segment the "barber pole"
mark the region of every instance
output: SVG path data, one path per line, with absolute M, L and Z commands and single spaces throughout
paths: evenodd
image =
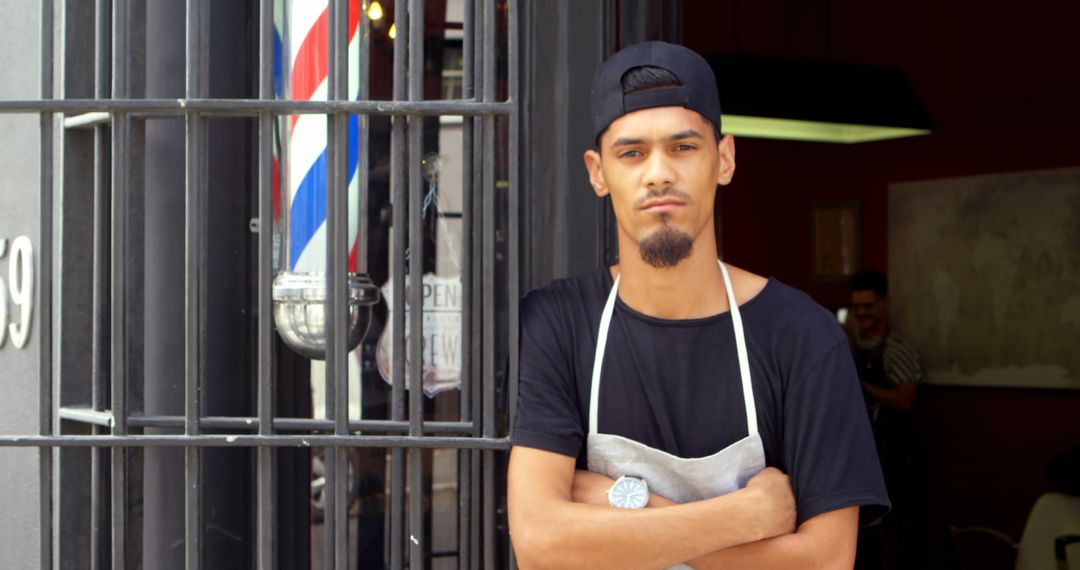
M 289 271 L 298 273 L 325 272 L 326 261 L 327 119 L 323 114 L 307 114 L 288 117 L 286 126 L 288 134 L 285 144 L 287 161 L 288 221 L 287 264 Z M 289 54 L 289 66 L 287 91 L 292 100 L 326 100 L 328 89 L 328 33 L 329 11 L 326 3 L 313 0 L 295 0 L 287 6 L 288 19 L 283 51 Z M 352 236 L 348 265 L 350 273 L 357 271 L 359 183 L 358 174 L 359 121 L 356 115 L 348 117 L 347 152 L 348 186 L 348 235 Z M 348 4 L 348 51 L 349 63 L 348 92 L 351 100 L 359 97 L 359 35 L 360 0 L 351 0 Z
M 327 323 L 341 315 L 326 315 L 327 191 L 329 176 L 347 176 L 347 234 L 351 240 L 348 263 L 347 348 L 349 352 L 360 343 L 370 323 L 371 306 L 378 302 L 379 291 L 366 275 L 357 274 L 357 257 L 359 246 L 359 117 L 347 116 L 346 172 L 327 172 L 327 116 L 320 114 L 280 116 L 275 128 L 275 181 L 284 194 L 279 209 L 275 203 L 275 231 L 285 226 L 285 247 L 278 249 L 279 262 L 273 286 L 274 320 L 278 334 L 292 350 L 316 361 L 326 357 Z M 329 90 L 329 8 L 325 0 L 279 0 L 275 6 L 275 87 L 278 97 L 301 101 L 326 100 Z M 348 59 L 347 90 L 349 98 L 356 99 L 360 95 L 361 11 L 360 0 L 349 0 L 347 4 Z M 322 372 L 313 361 L 312 384 L 314 389 Z M 355 365 L 350 361 L 350 384 Z M 286 220 L 279 223 L 279 214 Z

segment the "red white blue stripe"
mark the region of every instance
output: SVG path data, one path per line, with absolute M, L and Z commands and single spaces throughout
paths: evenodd
M 288 267 L 293 272 L 325 271 L 327 163 L 327 120 L 325 115 L 294 115 L 288 121 L 287 157 L 289 226 Z M 328 85 L 328 5 L 316 0 L 295 0 L 289 4 L 285 46 L 278 46 L 289 55 L 288 94 L 293 100 L 326 100 Z M 358 245 L 358 173 L 359 119 L 354 115 L 348 118 L 347 150 L 349 222 L 348 235 L 353 236 L 349 262 L 350 271 L 356 271 L 356 252 Z M 357 71 L 359 56 L 359 0 L 349 0 L 348 44 L 349 60 L 348 94 L 353 100 L 359 96 L 359 79 Z

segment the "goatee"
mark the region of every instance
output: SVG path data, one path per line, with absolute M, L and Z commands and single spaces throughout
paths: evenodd
M 661 269 L 674 267 L 683 260 L 689 257 L 692 251 L 693 239 L 689 234 L 671 227 L 663 222 L 661 227 L 651 235 L 640 242 L 639 249 L 642 260 L 650 266 Z

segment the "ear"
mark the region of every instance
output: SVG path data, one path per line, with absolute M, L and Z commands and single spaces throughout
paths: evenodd
M 720 163 L 720 167 L 717 182 L 720 185 L 726 185 L 730 183 L 734 174 L 736 165 L 735 160 L 735 141 L 732 135 L 724 135 L 718 144 L 718 148 Z
M 609 190 L 603 176 L 602 165 L 602 157 L 596 150 L 590 149 L 585 152 L 583 156 L 584 162 L 589 175 L 589 181 L 598 197 L 604 197 L 609 194 Z

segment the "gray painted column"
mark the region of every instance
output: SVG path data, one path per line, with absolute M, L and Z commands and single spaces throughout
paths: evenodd
M 14 302 L 12 291 L 25 281 L 18 276 L 12 283 L 13 250 L 15 239 L 26 237 L 33 249 L 34 275 L 40 275 L 39 198 L 39 116 L 35 114 L 0 116 L 0 141 L 5 141 L 0 157 L 0 274 L 5 286 L 0 297 L 0 316 L 7 315 L 0 323 L 4 329 L 3 342 L 0 346 L 0 388 L 5 396 L 0 399 L 0 434 L 38 434 L 39 371 L 38 308 L 41 302 L 36 283 L 29 298 L 33 309 L 27 323 L 21 317 L 21 305 Z M 0 452 L 0 528 L 0 552 L 4 553 L 3 566 L 14 568 L 36 568 L 39 564 L 38 494 L 38 450 L 33 448 L 9 448 Z M 40 9 L 38 2 L 3 0 L 0 5 L 4 18 L 0 19 L 0 99 L 35 99 L 40 97 L 39 33 Z M 15 324 L 20 334 L 24 323 L 29 325 L 29 335 L 21 348 L 14 341 L 9 324 Z
M 556 1 L 530 4 L 523 25 L 529 59 L 523 66 L 523 89 L 527 106 L 523 118 L 523 178 L 526 188 L 523 204 L 527 226 L 522 235 L 526 237 L 523 271 L 523 292 L 558 277 L 587 272 L 600 266 L 599 233 L 600 208 L 610 206 L 597 198 L 588 182 L 582 155 L 593 146 L 590 104 L 591 79 L 604 54 L 604 2 Z

